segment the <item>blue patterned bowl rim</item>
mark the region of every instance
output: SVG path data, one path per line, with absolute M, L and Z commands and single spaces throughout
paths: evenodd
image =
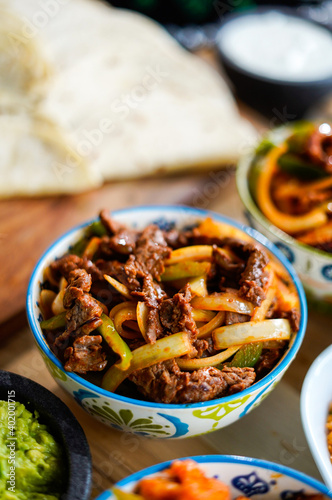
M 232 219 L 208 210 L 198 209 L 180 205 L 173 206 L 169 205 L 148 205 L 113 211 L 112 214 L 116 216 L 132 212 L 145 212 L 164 211 L 169 216 L 179 213 L 188 213 L 188 216 L 206 217 L 210 216 L 216 220 L 233 226 L 245 232 L 263 245 L 279 260 L 289 273 L 295 285 L 299 297 L 301 314 L 300 327 L 293 344 L 280 363 L 266 376 L 256 383 L 241 392 L 241 396 L 249 395 L 253 392 L 274 381 L 283 370 L 289 365 L 296 355 L 304 338 L 307 322 L 307 304 L 303 287 L 293 267 L 277 247 L 259 232 Z M 148 408 L 171 409 L 202 408 L 234 401 L 234 395 L 200 403 L 188 404 L 165 404 L 133 399 L 107 391 L 89 382 L 76 374 L 65 371 L 62 365 L 45 342 L 37 319 L 34 314 L 33 291 L 40 272 L 44 265 L 44 261 L 49 253 L 64 239 L 97 219 L 94 218 L 72 229 L 56 240 L 44 253 L 35 267 L 28 286 L 26 305 L 28 322 L 35 338 L 41 350 L 67 377 L 82 385 L 85 389 L 94 391 L 100 396 L 135 405 Z
M 178 460 L 191 459 L 199 463 L 222 463 L 246 465 L 265 469 L 291 477 L 320 492 L 332 498 L 331 490 L 330 490 L 323 484 L 317 480 L 303 473 L 283 465 L 256 458 L 228 455 L 201 455 L 181 458 Z M 142 479 L 143 477 L 154 474 L 170 466 L 173 460 L 163 462 L 139 471 L 131 475 L 116 483 L 117 487 L 121 488 L 132 482 L 136 482 Z M 96 500 L 108 500 L 109 498 L 110 491 L 108 490 L 98 496 Z

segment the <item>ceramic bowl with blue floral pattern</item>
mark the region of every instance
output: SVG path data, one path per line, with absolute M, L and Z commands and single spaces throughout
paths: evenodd
M 41 314 L 39 306 L 39 299 L 44 269 L 53 261 L 67 252 L 69 247 L 79 240 L 90 221 L 80 227 L 74 229 L 57 240 L 40 259 L 32 275 L 27 294 L 27 312 L 29 324 L 40 352 L 50 373 L 59 385 L 65 390 L 92 416 L 116 429 L 153 438 L 179 438 L 197 435 L 217 430 L 234 422 L 256 407 L 273 389 L 293 360 L 302 342 L 305 332 L 307 320 L 307 308 L 303 288 L 294 270 L 282 253 L 265 238 L 253 229 L 243 226 L 225 217 L 212 212 L 181 206 L 150 206 L 130 208 L 112 213 L 113 217 L 129 226 L 141 229 L 151 223 L 158 224 L 162 229 L 175 227 L 180 229 L 194 225 L 203 220 L 208 216 L 241 229 L 265 246 L 287 270 L 293 281 L 299 296 L 301 318 L 299 331 L 292 339 L 287 350 L 279 362 L 268 375 L 240 393 L 205 402 L 192 404 L 163 404 L 140 400 L 109 392 L 95 385 L 74 373 L 65 371 L 61 363 L 55 356 L 48 345 L 40 328 Z
M 310 495 L 321 494 L 328 498 L 332 498 L 332 492 L 320 482 L 302 473 L 282 465 L 253 458 L 222 455 L 210 455 L 206 456 L 187 457 L 196 461 L 207 476 L 217 478 L 229 486 L 231 495 L 234 499 L 240 496 L 251 497 L 267 500 L 294 500 L 299 497 L 299 493 Z M 125 492 L 133 492 L 138 482 L 147 476 L 153 475 L 169 467 L 172 462 L 165 462 L 140 471 L 120 481 L 116 486 Z M 108 489 L 95 500 L 115 500 L 115 495 Z
M 251 187 L 255 185 L 255 174 L 253 168 L 256 153 L 254 150 L 242 157 L 239 163 L 236 174 L 237 186 L 239 194 L 245 209 L 245 215 L 248 221 L 249 225 L 267 237 L 286 257 L 296 270 L 305 288 L 308 300 L 318 308 L 324 312 L 331 312 L 332 298 L 332 254 L 315 248 L 300 242 L 271 223 L 260 210 L 253 198 L 251 191 Z M 286 126 L 275 129 L 266 136 L 266 140 L 270 140 L 274 143 L 274 138 L 284 137 L 288 130 Z

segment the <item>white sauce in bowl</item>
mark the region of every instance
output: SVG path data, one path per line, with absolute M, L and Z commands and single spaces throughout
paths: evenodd
M 261 76 L 284 81 L 304 82 L 315 81 L 332 77 L 332 34 L 326 29 L 303 19 L 286 15 L 276 11 L 266 13 L 245 15 L 227 23 L 221 28 L 218 39 L 218 43 L 222 51 L 230 60 L 243 69 Z

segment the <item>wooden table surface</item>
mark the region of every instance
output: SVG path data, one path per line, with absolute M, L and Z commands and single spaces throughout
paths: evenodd
M 320 477 L 307 445 L 300 422 L 299 399 L 302 382 L 306 372 L 317 355 L 331 343 L 331 319 L 310 311 L 308 330 L 300 352 L 281 382 L 269 397 L 254 411 L 236 423 L 206 436 L 181 440 L 151 440 L 122 433 L 99 423 L 86 413 L 56 384 L 47 371 L 26 325 L 2 340 L 0 354 L 0 367 L 26 376 L 41 383 L 60 397 L 71 409 L 83 427 L 88 439 L 93 459 L 93 486 L 92 499 L 115 482 L 133 472 L 161 461 L 183 456 L 215 453 L 245 455 L 267 459 L 287 465 L 316 477 Z M 214 210 L 244 222 L 242 208 L 236 190 L 233 170 L 214 173 L 121 183 L 106 186 L 100 196 L 92 193 L 85 196 L 90 202 L 87 207 L 75 202 L 75 198 L 50 199 L 48 203 L 56 205 L 63 218 L 72 210 L 77 211 L 77 222 L 91 216 L 103 206 L 112 209 L 138 204 L 165 203 L 185 203 Z M 39 201 L 31 201 L 32 210 Z M 29 260 L 30 272 L 35 263 Z M 59 233 L 55 225 L 54 238 Z M 1 302 L 0 309 L 8 306 Z M 42 227 L 42 216 L 38 222 Z
M 61 398 L 77 417 L 87 436 L 93 458 L 93 487 L 91 499 L 124 477 L 138 470 L 162 461 L 190 455 L 207 454 L 233 454 L 262 458 L 284 464 L 321 479 L 310 452 L 301 426 L 299 400 L 302 382 L 309 367 L 318 354 L 332 343 L 331 317 L 310 311 L 307 333 L 299 353 L 281 382 L 269 397 L 254 411 L 230 426 L 205 436 L 176 440 L 156 440 L 125 434 L 110 428 L 92 418 L 58 386 L 48 372 L 35 345 L 25 319 L 24 304 L 28 280 L 39 256 L 62 233 L 75 225 L 95 216 L 101 208 L 113 210 L 136 205 L 153 204 L 184 204 L 216 211 L 245 223 L 242 206 L 236 191 L 234 169 L 200 174 L 187 173 L 179 176 L 146 179 L 108 184 L 97 190 L 76 196 L 28 200 L 0 200 L 0 368 L 15 372 L 41 383 Z M 269 125 L 247 109 L 243 109 L 245 116 L 252 120 L 259 130 Z M 281 120 L 277 115 L 271 125 L 277 125 Z

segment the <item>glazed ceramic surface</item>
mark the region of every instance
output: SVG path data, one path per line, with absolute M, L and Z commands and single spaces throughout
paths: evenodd
M 301 319 L 300 330 L 290 343 L 290 347 L 276 367 L 265 377 L 255 384 L 240 393 L 206 402 L 186 405 L 162 404 L 133 399 L 106 391 L 73 373 L 66 372 L 47 344 L 40 327 L 41 315 L 38 303 L 44 268 L 56 258 L 61 256 L 80 238 L 86 225 L 71 231 L 62 237 L 46 252 L 37 265 L 29 285 L 27 300 L 27 310 L 30 327 L 48 369 L 58 384 L 62 387 L 90 414 L 99 420 L 117 429 L 154 438 L 182 438 L 207 433 L 229 425 L 246 414 L 254 408 L 271 392 L 294 358 L 302 342 L 307 322 L 307 309 L 303 289 L 296 275 L 283 254 L 261 235 L 252 229 L 240 225 L 229 219 L 211 212 L 185 207 L 173 207 L 158 206 L 154 207 L 139 207 L 113 212 L 113 217 L 126 224 L 141 229 L 151 223 L 156 223 L 162 228 L 187 228 L 210 216 L 217 220 L 233 225 L 243 230 L 268 248 L 287 269 L 293 279 L 299 295 L 301 307 Z
M 284 466 L 277 464 L 257 459 L 234 456 L 211 455 L 207 456 L 190 457 L 199 463 L 202 470 L 210 477 L 215 477 L 226 483 L 230 488 L 231 494 L 231 498 L 235 498 L 241 495 L 252 497 L 264 500 L 292 500 L 296 498 L 296 494 L 300 492 L 308 494 L 321 493 L 327 496 L 325 498 L 332 498 L 331 493 L 324 485 L 304 474 Z M 119 482 L 116 486 L 126 492 L 133 492 L 138 481 L 144 477 L 155 474 L 163 470 L 169 466 L 171 462 L 165 462 L 143 470 L 132 475 Z M 111 491 L 106 491 L 95 500 L 116 500 Z
M 332 466 L 327 445 L 327 440 L 326 423 L 329 407 L 332 402 L 332 345 L 319 355 L 311 366 L 305 378 L 301 393 L 301 416 L 304 429 L 309 446 L 318 468 L 326 484 L 332 491 Z
M 332 304 L 332 255 L 299 242 L 272 224 L 262 213 L 257 206 L 252 197 L 249 188 L 249 180 L 254 153 L 252 153 L 247 156 L 243 157 L 239 164 L 237 172 L 237 183 L 238 191 L 245 208 L 245 214 L 250 225 L 263 234 L 283 253 L 298 273 L 307 293 L 308 298 L 315 302 L 318 307 L 324 302 L 323 309 L 329 310 L 328 304 Z
M 87 500 L 90 498 L 92 475 L 92 465 L 90 452 L 88 443 L 83 430 L 75 417 L 66 405 L 56 396 L 43 386 L 27 378 L 17 374 L 0 369 L 0 400 L 8 400 L 8 391 L 15 391 L 14 400 L 25 405 L 26 408 L 33 413 L 37 411 L 43 423 L 46 423 L 54 436 L 64 451 L 67 463 L 66 468 L 68 473 L 68 477 L 66 489 L 61 498 L 64 500 Z

